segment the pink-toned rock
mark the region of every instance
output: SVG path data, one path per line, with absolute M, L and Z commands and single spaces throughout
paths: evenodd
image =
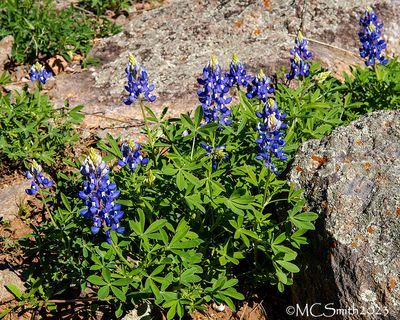
M 13 36 L 9 35 L 0 40 L 0 71 L 1 73 L 4 69 L 5 65 L 9 60 L 11 56 L 12 49 L 13 43 L 14 45 L 14 40 Z
M 13 284 L 14 285 L 22 292 L 26 291 L 25 290 L 24 284 L 18 275 L 14 272 L 8 269 L 3 269 L 5 270 L 0 270 L 0 304 L 3 303 L 7 302 L 15 298 L 14 297 L 6 288 L 5 285 Z

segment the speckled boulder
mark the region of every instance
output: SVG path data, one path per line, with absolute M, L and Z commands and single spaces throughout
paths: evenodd
M 367 115 L 345 127 L 338 128 L 330 135 L 321 140 L 311 140 L 302 145 L 296 156 L 290 175 L 290 181 L 305 190 L 308 209 L 318 213 L 320 217 L 316 225 L 317 232 L 311 233 L 310 245 L 302 257 L 302 271 L 295 279 L 295 284 L 292 289 L 295 303 L 302 307 L 320 303 L 314 311 L 323 312 L 327 303 L 329 308 L 338 308 L 347 310 L 347 316 L 336 314 L 328 319 L 400 319 L 400 118 L 400 110 L 375 112 Z M 333 311 L 325 310 L 327 315 L 332 315 Z

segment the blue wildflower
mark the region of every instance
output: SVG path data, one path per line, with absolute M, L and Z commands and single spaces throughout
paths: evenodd
M 198 78 L 198 83 L 203 86 L 203 89 L 198 91 L 198 97 L 203 109 L 204 119 L 206 123 L 215 122 L 224 126 L 232 124 L 232 120 L 228 120 L 227 117 L 231 115 L 232 111 L 225 106 L 232 101 L 232 97 L 225 97 L 230 88 L 229 78 L 223 75 L 220 67 L 215 57 L 213 56 L 208 64 L 203 68 L 203 78 Z
M 30 171 L 26 171 L 25 176 L 27 179 L 32 180 L 31 184 L 31 188 L 25 190 L 25 192 L 29 195 L 36 195 L 40 188 L 48 188 L 52 187 L 53 183 L 54 182 L 50 180 L 43 175 L 42 168 L 34 159 L 31 166 Z
M 156 96 L 151 94 L 155 87 L 154 84 L 148 84 L 148 77 L 147 72 L 144 66 L 138 64 L 135 58 L 132 54 L 129 54 L 129 62 L 125 70 L 128 82 L 128 86 L 127 84 L 124 88 L 128 91 L 129 95 L 125 100 L 124 98 L 124 103 L 127 105 L 133 104 L 142 92 L 144 95 L 144 99 L 149 102 L 153 102 L 156 100 Z
M 268 99 L 268 95 L 273 93 L 274 89 L 270 78 L 265 76 L 265 75 L 262 69 L 256 77 L 254 77 L 248 87 L 246 96 L 249 98 L 257 98 L 265 103 Z
M 388 61 L 382 53 L 382 50 L 386 48 L 386 42 L 381 38 L 381 34 L 380 30 L 383 26 L 383 24 L 379 22 L 378 16 L 374 12 L 372 8 L 368 7 L 363 17 L 360 18 L 360 23 L 362 27 L 362 31 L 358 33 L 362 46 L 359 50 L 360 54 L 362 58 L 366 59 L 365 64 L 368 66 L 373 65 L 376 61 L 384 65 L 388 63 Z
M 221 160 L 225 160 L 229 158 L 226 152 L 226 145 L 213 147 L 202 143 L 200 143 L 200 146 L 206 150 L 206 155 L 211 157 L 212 159 L 212 170 L 216 172 L 218 165 Z
M 308 76 L 309 74 L 310 65 L 307 61 L 312 58 L 312 53 L 307 50 L 308 42 L 307 40 L 303 38 L 302 34 L 299 30 L 296 40 L 295 38 L 295 47 L 289 51 L 295 57 L 290 59 L 291 63 L 291 68 L 290 72 L 286 74 L 286 79 L 291 80 L 298 76 Z
M 257 146 L 257 151 L 260 152 L 255 158 L 257 160 L 263 160 L 265 166 L 270 168 L 275 174 L 279 174 L 275 166 L 272 162 L 272 155 L 281 160 L 286 160 L 288 159 L 282 148 L 287 143 L 282 139 L 283 134 L 281 130 L 285 129 L 286 125 L 281 121 L 285 118 L 286 114 L 281 114 L 279 110 L 276 102 L 274 99 L 270 98 L 263 108 L 263 112 L 256 112 L 256 116 L 261 119 L 261 122 L 257 124 L 256 129 L 260 137 L 256 140 Z
M 149 158 L 145 157 L 144 159 L 140 152 L 141 146 L 138 142 L 129 141 L 127 142 L 122 144 L 120 148 L 121 151 L 123 155 L 123 159 L 118 160 L 118 164 L 122 167 L 128 164 L 129 167 L 132 172 L 136 172 L 135 171 L 138 165 L 147 165 L 149 161 Z
M 236 54 L 233 54 L 232 58 L 232 62 L 230 64 L 230 68 L 229 73 L 226 74 L 226 76 L 229 80 L 229 86 L 231 87 L 235 85 L 236 84 L 239 86 L 247 87 L 248 85 L 248 81 L 252 78 L 248 75 L 246 75 L 246 70 L 244 64 L 240 62 Z
M 48 79 L 52 76 L 52 73 L 48 71 L 38 62 L 36 62 L 35 65 L 32 65 L 29 72 L 30 80 L 33 82 L 38 81 L 43 84 L 45 84 Z
M 113 230 L 121 234 L 124 232 L 124 228 L 119 225 L 120 221 L 124 214 L 121 210 L 121 205 L 114 202 L 114 201 L 120 194 L 115 183 L 111 183 L 108 176 L 109 170 L 102 158 L 94 149 L 91 149 L 80 171 L 87 179 L 84 183 L 83 190 L 78 193 L 79 197 L 85 201 L 86 209 L 81 210 L 80 214 L 88 218 L 91 218 L 93 222 L 93 226 L 91 229 L 92 234 L 97 234 L 102 227 L 106 229 L 105 231 L 106 241 L 111 244 L 110 230 Z

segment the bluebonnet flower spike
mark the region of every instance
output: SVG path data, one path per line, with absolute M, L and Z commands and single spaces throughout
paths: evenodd
M 52 76 L 52 73 L 48 71 L 38 62 L 35 63 L 35 64 L 31 66 L 29 73 L 30 79 L 33 82 L 38 81 L 43 84 L 45 84 L 48 79 Z
M 232 97 L 225 97 L 230 88 L 230 81 L 228 77 L 222 73 L 221 69 L 215 56 L 212 56 L 211 61 L 203 68 L 203 78 L 198 78 L 198 83 L 203 86 L 203 89 L 197 92 L 199 99 L 203 109 L 204 119 L 206 123 L 215 122 L 224 126 L 232 124 L 232 120 L 228 120 L 227 117 L 233 112 L 225 106 L 232 101 Z
M 296 40 L 295 38 L 295 47 L 289 51 L 294 57 L 290 59 L 291 63 L 291 68 L 290 72 L 286 74 L 286 79 L 291 80 L 296 77 L 309 76 L 309 70 L 310 66 L 309 66 L 308 62 L 312 57 L 312 53 L 307 50 L 308 42 L 307 40 L 303 38 L 302 34 L 299 30 Z
M 246 96 L 249 98 L 257 98 L 263 102 L 265 103 L 267 100 L 270 93 L 271 95 L 274 91 L 274 89 L 270 78 L 265 76 L 263 70 L 260 70 L 257 76 L 252 79 L 251 83 L 248 87 Z
M 81 215 L 92 219 L 93 223 L 93 227 L 91 229 L 92 234 L 97 234 L 101 228 L 105 229 L 106 242 L 111 243 L 110 229 L 122 234 L 124 232 L 124 228 L 119 225 L 120 221 L 124 214 L 121 210 L 121 205 L 114 202 L 114 201 L 120 194 L 115 183 L 111 183 L 108 176 L 109 172 L 109 168 L 98 153 L 94 149 L 90 149 L 89 154 L 84 163 L 80 171 L 87 179 L 84 183 L 83 190 L 78 193 L 79 197 L 85 201 L 86 208 L 80 211 Z
M 211 157 L 212 161 L 212 170 L 215 171 L 217 170 L 219 162 L 222 160 L 224 160 L 228 159 L 228 156 L 226 152 L 226 145 L 213 147 L 202 143 L 200 143 L 200 146 L 206 150 L 206 155 Z
M 240 62 L 235 52 L 232 56 L 232 61 L 230 65 L 230 69 L 226 76 L 229 80 L 229 86 L 231 87 L 235 85 L 236 84 L 239 86 L 247 87 L 248 85 L 248 81 L 252 78 L 248 75 L 246 75 L 246 70 L 244 64 Z
M 38 192 L 40 188 L 48 188 L 52 187 L 53 183 L 54 182 L 44 176 L 42 171 L 42 167 L 34 160 L 33 159 L 31 167 L 29 171 L 26 171 L 25 176 L 27 179 L 32 180 L 31 184 L 31 188 L 25 190 L 25 192 L 29 195 L 36 195 Z
M 130 53 L 128 58 L 129 62 L 125 70 L 128 83 L 125 87 L 129 94 L 129 95 L 124 101 L 125 105 L 130 105 L 136 101 L 143 92 L 144 99 L 149 102 L 153 102 L 156 100 L 156 96 L 151 94 L 155 87 L 153 83 L 149 85 L 147 72 L 144 66 L 138 64 L 134 56 Z
M 368 66 L 375 64 L 377 62 L 385 65 L 389 62 L 382 53 L 382 50 L 386 48 L 386 43 L 381 37 L 381 31 L 383 24 L 379 22 L 378 16 L 374 12 L 369 6 L 364 14 L 364 16 L 360 18 L 360 22 L 362 29 L 362 31 L 358 33 L 362 46 L 359 50 L 361 57 L 365 59 L 365 64 Z
M 135 171 L 138 165 L 147 165 L 149 161 L 149 158 L 145 157 L 144 159 L 140 152 L 141 146 L 138 142 L 129 141 L 124 143 L 123 143 L 120 148 L 121 151 L 123 155 L 122 159 L 118 160 L 118 164 L 123 167 L 124 166 L 128 164 L 129 167 L 132 172 L 136 172 Z
M 259 153 L 254 159 L 264 161 L 264 165 L 270 168 L 275 174 L 279 174 L 275 166 L 272 162 L 272 155 L 281 160 L 287 160 L 287 156 L 284 154 L 283 147 L 286 143 L 282 138 L 283 134 L 281 130 L 285 129 L 286 125 L 281 121 L 285 118 L 286 114 L 281 114 L 279 110 L 276 102 L 274 99 L 270 98 L 263 108 L 262 112 L 256 112 L 256 116 L 262 120 L 257 124 L 256 129 L 260 137 L 256 140 L 257 146 L 256 148 Z

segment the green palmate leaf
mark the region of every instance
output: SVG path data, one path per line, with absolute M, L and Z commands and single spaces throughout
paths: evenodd
M 159 219 L 161 220 L 157 220 L 150 225 L 146 230 L 144 233 L 146 235 L 153 233 L 157 231 L 165 226 L 167 222 L 165 219 Z
M 167 175 L 175 175 L 178 171 L 179 170 L 173 167 L 174 166 L 164 165 L 162 169 L 162 173 L 163 173 Z
M 277 263 L 281 265 L 284 268 L 290 272 L 296 273 L 300 271 L 300 269 L 294 264 L 290 262 L 281 260 L 278 260 Z
M 190 118 L 188 114 L 182 114 L 181 117 L 182 124 L 189 129 L 194 131 L 195 130 L 195 126 L 191 119 Z
M 104 279 L 96 275 L 92 275 L 88 277 L 88 281 L 96 285 L 104 285 L 107 283 L 103 280 Z
M 71 212 L 71 207 L 69 202 L 66 196 L 62 193 L 60 193 L 62 201 L 64 205 L 69 212 Z
M 171 249 L 188 249 L 198 247 L 203 241 L 199 239 L 195 239 L 191 240 L 186 240 L 172 243 L 172 240 L 171 243 L 169 246 Z
M 14 308 L 12 307 L 7 309 L 6 309 L 0 313 L 0 319 L 4 319 L 2 318 L 4 317 L 14 310 Z
M 161 303 L 162 299 L 162 295 L 161 295 L 160 291 L 154 282 L 150 277 L 147 281 L 146 279 L 146 281 L 150 287 L 158 302 Z
M 126 301 L 126 296 L 124 292 L 120 289 L 116 287 L 112 286 L 111 285 L 111 290 L 115 296 L 116 297 L 120 300 L 124 302 Z
M 187 183 L 182 172 L 183 171 L 179 171 L 176 176 L 176 183 L 179 190 L 182 191 L 186 188 L 187 188 Z
M 201 184 L 198 178 L 189 172 L 186 171 L 182 171 L 182 172 L 184 176 L 187 180 L 190 183 L 196 186 L 201 186 Z
M 111 281 L 111 271 L 110 273 L 109 269 L 106 269 L 106 268 L 102 270 L 102 276 L 104 280 L 108 283 L 112 282 Z
M 306 231 L 307 233 L 307 230 L 305 229 L 300 229 L 293 233 L 290 238 L 293 243 L 293 245 L 294 247 L 299 249 L 301 245 L 307 244 L 308 243 L 307 238 L 303 236 Z
M 150 277 L 153 277 L 159 274 L 164 270 L 165 266 L 166 265 L 161 265 L 159 266 L 153 270 L 153 271 L 150 275 Z
M 17 286 L 13 284 L 6 284 L 5 287 L 10 293 L 12 293 L 17 300 L 21 300 L 23 295 L 23 294 Z
M 81 113 L 81 110 L 85 107 L 81 105 L 82 106 L 77 106 L 73 108 L 69 111 L 69 115 L 71 118 L 73 123 L 78 124 L 82 122 L 84 118 L 84 114 Z
M 281 233 L 278 237 L 277 236 L 273 242 L 273 245 L 277 245 L 281 243 L 287 239 L 287 237 L 285 233 Z
M 127 207 L 132 207 L 133 205 L 133 201 L 131 200 L 117 199 L 115 202 Z
M 239 300 L 243 300 L 245 299 L 244 295 L 238 292 L 237 291 L 235 288 L 231 287 L 221 292 L 222 293 L 226 296 L 228 296 L 235 299 Z
M 214 296 L 220 302 L 226 303 L 225 304 L 234 311 L 236 310 L 235 304 L 233 303 L 232 299 L 222 293 L 219 293 Z
M 167 318 L 168 320 L 170 319 L 174 319 L 174 318 L 176 314 L 176 309 L 178 302 L 179 301 L 174 301 L 168 306 L 166 306 L 164 303 L 164 307 L 170 307 L 169 308 L 169 309 L 167 313 Z
M 198 106 L 195 111 L 194 122 L 194 124 L 196 128 L 199 127 L 200 124 L 202 120 L 203 116 L 203 110 L 202 106 Z
M 196 274 L 200 273 L 204 272 L 203 271 L 201 267 L 197 266 L 198 267 L 193 267 L 184 271 L 180 276 L 180 279 L 181 283 L 182 283 L 189 286 L 191 282 L 192 283 L 196 283 L 201 281 L 202 279 L 201 277 Z
M 198 130 L 199 134 L 200 134 L 204 137 L 208 136 L 209 135 L 213 132 L 217 131 L 217 130 L 219 127 L 220 126 L 216 123 L 209 123 L 203 126 Z
M 191 210 L 192 209 L 196 208 L 198 209 L 202 212 L 205 213 L 206 211 L 205 207 L 202 204 L 201 195 L 198 193 L 195 194 L 187 196 L 185 196 L 185 199 Z
M 153 111 L 152 110 L 152 109 L 146 106 L 144 107 L 146 111 L 150 116 L 146 118 L 148 119 L 148 120 L 152 122 L 156 122 L 158 121 L 157 117 Z
M 104 300 L 108 298 L 109 296 L 110 291 L 110 287 L 107 285 L 108 286 L 104 286 L 99 289 L 97 295 L 100 300 Z
M 286 274 L 282 272 L 283 271 L 279 268 L 276 268 L 276 275 L 279 281 L 283 283 L 283 284 L 287 284 L 288 280 Z

